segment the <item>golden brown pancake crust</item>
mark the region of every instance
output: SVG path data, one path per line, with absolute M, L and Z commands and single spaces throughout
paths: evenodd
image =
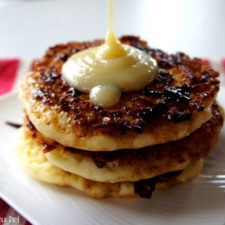
M 44 151 L 47 152 L 57 148 L 57 146 L 61 146 L 66 155 L 67 152 L 78 154 L 86 158 L 84 160 L 93 161 L 99 169 L 108 165 L 106 164 L 115 161 L 117 166 L 119 167 L 127 164 L 136 169 L 136 174 L 140 173 L 144 166 L 144 171 L 153 171 L 157 170 L 159 175 L 164 172 L 172 169 L 175 164 L 190 163 L 194 162 L 207 155 L 213 148 L 217 142 L 219 137 L 221 127 L 223 126 L 223 115 L 220 107 L 214 102 L 211 107 L 212 111 L 212 116 L 210 120 L 205 123 L 197 130 L 189 136 L 177 141 L 169 142 L 164 144 L 156 145 L 134 150 L 129 149 L 104 152 L 100 151 L 96 152 L 87 151 L 63 146 L 42 136 L 35 128 L 29 120 L 27 115 L 24 121 L 32 132 L 32 136 L 38 139 L 41 144 L 45 146 Z
M 68 85 L 62 78 L 61 69 L 64 62 L 73 54 L 82 50 L 99 45 L 104 42 L 100 40 L 89 42 L 73 42 L 57 45 L 49 49 L 41 60 L 35 64 L 29 80 L 34 91 L 33 95 L 33 99 L 53 107 L 58 106 L 73 118 L 71 123 L 82 127 L 88 131 L 97 129 L 104 133 L 111 133 L 114 131 L 126 132 L 124 131 L 129 130 L 140 132 L 145 128 L 149 128 L 160 121 L 163 123 L 166 120 L 176 123 L 191 119 L 193 113 L 200 111 L 209 106 L 214 98 L 219 89 L 218 73 L 213 70 L 208 66 L 203 64 L 201 60 L 196 58 L 192 59 L 182 53 L 178 53 L 174 55 L 170 55 L 158 49 L 149 48 L 146 42 L 142 41 L 137 37 L 131 36 L 124 36 L 120 39 L 122 43 L 131 45 L 140 49 L 146 52 L 157 60 L 159 68 L 158 74 L 154 82 L 142 90 L 134 92 L 123 93 L 119 103 L 114 107 L 107 109 L 97 106 L 89 102 L 88 94 L 82 93 Z
M 22 127 L 19 132 L 19 141 L 16 150 L 17 155 L 19 160 L 21 164 L 27 172 L 29 174 L 33 177 L 39 180 L 58 185 L 63 186 L 70 186 L 82 191 L 92 197 L 98 198 L 102 198 L 107 196 L 126 197 L 137 197 L 137 195 L 148 198 L 151 197 L 152 190 L 160 190 L 169 188 L 177 184 L 183 183 L 188 181 L 192 179 L 198 175 L 202 167 L 202 159 L 194 163 L 189 165 L 179 174 L 179 172 L 160 175 L 159 177 L 151 179 L 143 180 L 136 182 L 120 182 L 116 183 L 98 182 L 92 180 L 86 179 L 81 176 L 75 175 L 57 167 L 53 164 L 49 162 L 45 155 L 43 151 L 43 146 L 39 143 L 37 139 L 31 137 L 26 128 Z

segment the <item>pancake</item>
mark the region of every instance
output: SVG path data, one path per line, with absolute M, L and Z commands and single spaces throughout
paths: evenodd
M 223 124 L 223 119 L 221 110 L 215 102 L 212 106 L 212 110 L 213 114 L 210 120 L 205 123 L 197 130 L 189 136 L 178 141 L 170 142 L 164 144 L 151 146 L 136 150 L 120 150 L 109 152 L 93 152 L 77 149 L 69 148 L 61 145 L 46 138 L 38 132 L 28 119 L 27 116 L 24 123 L 28 125 L 23 127 L 23 134 L 30 140 L 34 139 L 43 145 L 40 151 L 44 151 L 48 160 L 56 166 L 64 170 L 81 176 L 87 179 L 103 182 L 108 182 L 112 183 L 124 181 L 135 181 L 154 177 L 164 173 L 183 169 L 192 163 L 207 155 L 213 148 L 218 141 L 220 130 Z
M 80 92 L 69 86 L 62 78 L 61 69 L 63 64 L 72 54 L 88 48 L 102 44 L 104 41 L 84 42 L 80 43 L 74 42 L 58 45 L 49 49 L 41 60 L 35 65 L 34 69 L 23 78 L 20 84 L 20 99 L 24 106 L 30 119 L 40 133 L 49 138 L 65 146 L 92 151 L 108 151 L 120 149 L 135 149 L 167 142 L 177 140 L 189 135 L 197 129 L 211 117 L 210 106 L 219 89 L 218 73 L 213 70 L 208 66 L 203 64 L 201 60 L 196 58 L 192 59 L 182 53 L 171 55 L 165 53 L 160 50 L 148 47 L 146 42 L 140 40 L 139 38 L 131 36 L 125 36 L 120 39 L 122 43 L 131 45 L 144 51 L 156 59 L 159 69 L 155 81 L 140 91 L 123 93 L 119 102 L 116 106 L 107 109 L 97 106 L 90 102 L 88 94 Z
M 198 175 L 201 170 L 203 161 L 199 160 L 194 163 L 187 166 L 183 171 L 179 171 L 174 173 L 165 174 L 161 176 L 150 179 L 133 182 L 124 182 L 114 183 L 98 182 L 86 179 L 78 175 L 72 174 L 57 167 L 47 160 L 43 151 L 42 150 L 43 146 L 36 140 L 38 139 L 33 139 L 29 136 L 24 135 L 23 129 L 20 129 L 20 138 L 16 150 L 17 155 L 20 162 L 28 174 L 37 179 L 46 182 L 62 186 L 70 186 L 75 188 L 87 194 L 92 197 L 101 198 L 109 196 L 124 197 L 135 197 L 139 196 L 149 198 L 151 197 L 152 191 L 166 189 L 176 184 L 183 183 L 192 179 Z

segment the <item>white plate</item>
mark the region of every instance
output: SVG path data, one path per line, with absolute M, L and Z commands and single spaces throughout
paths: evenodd
M 178 186 L 172 189 L 160 192 L 153 193 L 152 199 L 123 199 L 109 198 L 101 200 L 92 199 L 77 191 L 71 188 L 62 188 L 36 181 L 28 176 L 21 170 L 13 151 L 17 136 L 17 129 L 5 125 L 5 121 L 12 121 L 22 123 L 22 107 L 18 101 L 16 95 L 12 95 L 5 98 L 0 98 L 0 196 L 33 224 L 52 225 L 59 225 L 63 224 L 70 225 L 88 224 L 92 225 L 107 224 L 137 224 L 141 225 L 146 224 L 178 224 L 199 224 L 210 225 L 212 224 L 225 225 L 225 129 L 223 129 L 220 140 L 216 148 L 205 160 L 205 166 L 200 176 L 192 182 Z M 220 93 L 219 98 L 225 108 L 225 102 L 223 98 L 225 94 L 224 88 Z

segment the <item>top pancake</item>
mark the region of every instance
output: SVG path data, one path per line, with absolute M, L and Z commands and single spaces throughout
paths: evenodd
M 23 78 L 20 84 L 20 98 L 34 126 L 44 135 L 66 146 L 92 151 L 107 151 L 119 149 L 134 149 L 180 139 L 188 135 L 198 128 L 212 116 L 209 108 L 219 89 L 218 73 L 213 70 L 208 66 L 203 64 L 201 60 L 196 58 L 192 59 L 182 53 L 178 53 L 174 55 L 170 55 L 159 50 L 148 47 L 145 42 L 136 37 L 130 36 L 125 36 L 120 39 L 122 43 L 131 45 L 140 49 L 146 52 L 156 59 L 159 67 L 158 75 L 153 83 L 139 91 L 123 93 L 119 103 L 115 106 L 111 108 L 103 108 L 95 105 L 89 101 L 89 95 L 78 91 L 71 87 L 62 79 L 61 72 L 62 65 L 66 61 L 68 57 L 77 52 L 95 46 L 100 45 L 103 41 L 86 42 L 80 43 L 74 42 L 58 45 L 49 49 L 44 56 L 34 67 L 32 71 Z

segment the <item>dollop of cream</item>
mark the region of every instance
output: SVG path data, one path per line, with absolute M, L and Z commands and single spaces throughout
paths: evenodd
M 106 107 L 111 107 L 115 105 L 119 102 L 121 94 L 121 90 L 117 87 L 113 85 L 98 85 L 94 87 L 90 90 L 90 92 L 89 97 L 92 102 L 98 105 Z
M 64 80 L 79 91 L 89 93 L 90 100 L 96 104 L 105 107 L 111 107 L 117 104 L 120 98 L 121 92 L 135 91 L 140 90 L 151 83 L 156 77 L 158 69 L 156 60 L 146 53 L 134 47 L 125 44 L 121 44 L 119 40 L 116 38 L 113 27 L 113 13 L 112 0 L 109 0 L 109 28 L 106 37 L 105 43 L 97 47 L 87 49 L 74 54 L 65 62 L 62 68 L 62 73 Z
M 126 45 L 122 45 L 123 49 L 125 50 L 126 54 L 122 56 L 109 59 L 102 58 L 102 52 L 105 47 L 103 44 L 102 46 L 91 48 L 77 53 L 70 57 L 67 62 L 63 66 L 62 71 L 63 77 L 71 86 L 83 92 L 89 93 L 92 88 L 98 85 L 112 85 L 118 87 L 122 92 L 134 91 L 139 90 L 143 88 L 154 80 L 157 73 L 157 62 L 146 53 L 136 48 Z

